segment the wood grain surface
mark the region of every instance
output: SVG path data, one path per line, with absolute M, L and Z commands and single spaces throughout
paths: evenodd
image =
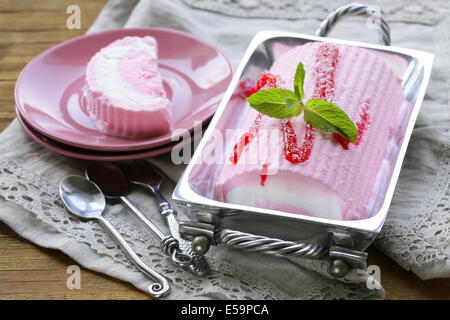
M 106 0 L 40 0 L 0 0 L 0 132 L 14 119 L 14 84 L 19 73 L 28 61 L 47 48 L 64 40 L 83 34 L 95 18 Z M 71 258 L 58 251 L 39 247 L 19 237 L 8 226 L 0 222 L 0 299 L 148 299 L 148 296 L 131 285 L 89 270 L 81 268 L 81 289 L 67 289 L 66 283 L 68 275 L 66 271 L 68 266 L 76 264 Z M 406 271 L 376 249 L 369 248 L 369 263 L 379 265 L 381 269 L 381 280 L 386 292 L 386 299 L 450 299 L 450 279 L 421 280 L 412 273 Z M 81 9 L 81 29 L 77 30 L 66 29 L 66 6 L 77 3 Z

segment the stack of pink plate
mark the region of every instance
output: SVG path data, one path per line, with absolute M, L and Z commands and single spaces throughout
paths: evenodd
M 79 37 L 66 41 L 47 50 L 32 60 L 22 71 L 17 81 L 15 93 L 17 117 L 27 134 L 38 143 L 55 152 L 71 157 L 90 160 L 116 161 L 149 157 L 169 152 L 178 143 L 179 137 L 174 134 L 193 130 L 195 125 L 207 122 L 213 115 L 232 77 L 232 67 L 227 58 L 214 47 L 186 33 L 162 28 L 142 28 L 113 30 Z M 91 121 L 81 108 L 81 90 L 84 84 L 86 66 L 91 57 L 99 50 L 114 41 L 126 36 L 146 36 L 151 35 L 157 40 L 159 48 L 159 65 L 168 97 L 171 101 L 174 133 L 170 133 L 157 137 L 137 139 L 129 139 L 106 135 L 96 130 Z

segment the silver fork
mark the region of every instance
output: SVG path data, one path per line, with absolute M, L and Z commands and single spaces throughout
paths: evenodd
M 210 267 L 205 257 L 194 252 L 192 249 L 191 243 L 181 238 L 179 231 L 179 222 L 177 218 L 177 213 L 171 208 L 169 203 L 162 194 L 160 188 L 161 188 L 162 178 L 152 167 L 150 163 L 144 160 L 137 160 L 133 161 L 121 162 L 119 165 L 131 183 L 143 187 L 151 192 L 154 196 L 155 200 L 158 205 L 159 211 L 165 220 L 173 237 L 179 241 L 179 249 L 185 254 L 189 255 L 193 258 L 191 264 L 188 268 L 192 273 L 198 276 L 204 276 L 210 272 Z

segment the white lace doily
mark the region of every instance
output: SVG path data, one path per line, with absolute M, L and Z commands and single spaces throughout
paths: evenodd
M 426 279 L 438 277 L 446 277 L 450 276 L 448 256 L 449 257 L 448 249 L 450 242 L 450 212 L 449 208 L 450 190 L 450 153 L 448 141 L 444 147 L 445 149 L 435 181 L 428 195 L 412 217 L 404 223 L 400 224 L 395 221 L 396 216 L 389 216 L 376 242 L 377 246 L 391 257 L 405 269 L 415 271 L 421 278 Z M 438 263 L 443 264 L 444 270 L 429 274 L 427 267 Z

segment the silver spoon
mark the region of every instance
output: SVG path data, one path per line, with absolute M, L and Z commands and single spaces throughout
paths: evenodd
M 129 192 L 129 185 L 128 180 L 120 168 L 115 165 L 115 164 L 107 162 L 90 162 L 86 169 L 86 174 L 87 178 L 97 184 L 97 185 L 106 197 L 121 200 L 141 222 L 155 234 L 161 242 L 161 248 L 164 253 L 171 257 L 172 262 L 176 265 L 184 267 L 190 265 L 192 262 L 192 257 L 180 251 L 179 247 L 179 243 L 177 239 L 170 235 L 166 235 L 160 231 L 158 227 L 141 212 L 127 196 Z
M 148 290 L 151 295 L 155 297 L 162 297 L 168 294 L 170 290 L 170 285 L 167 279 L 147 266 L 137 255 L 110 222 L 102 215 L 106 205 L 105 198 L 101 191 L 96 184 L 80 176 L 68 176 L 61 181 L 59 188 L 60 195 L 63 202 L 69 212 L 78 217 L 84 219 L 93 219 L 97 220 L 110 232 L 130 258 L 141 270 L 156 282 L 150 285 Z

